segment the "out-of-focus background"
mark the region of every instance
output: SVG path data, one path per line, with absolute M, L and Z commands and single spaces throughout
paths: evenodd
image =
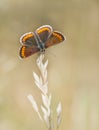
M 45 55 L 45 59 L 49 59 L 48 72 L 49 89 L 52 95 L 53 114 L 56 115 L 55 110 L 57 105 L 59 101 L 61 101 L 63 110 L 62 115 L 62 120 L 59 130 L 99 130 L 99 65 L 99 0 L 34 0 L 0 0 L 0 130 L 45 130 L 47 129 L 44 124 L 39 119 L 37 115 L 33 109 L 30 103 L 27 99 L 27 95 L 31 93 L 34 97 L 39 105 L 41 102 L 40 91 L 36 88 L 32 74 L 33 71 L 39 73 L 36 64 L 36 60 L 39 54 L 36 54 L 24 60 L 20 60 L 18 55 L 20 46 L 19 39 L 21 35 L 29 31 L 33 31 L 42 25 L 48 24 L 52 26 L 55 30 L 59 30 L 66 36 L 67 40 L 60 44 L 51 48 L 47 49 Z

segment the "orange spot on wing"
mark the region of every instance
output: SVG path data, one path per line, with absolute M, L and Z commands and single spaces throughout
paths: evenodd
M 24 45 L 21 49 L 21 57 L 24 58 L 25 58 L 25 47 Z
M 49 28 L 45 27 L 46 28 L 40 28 L 42 29 L 38 30 L 38 33 L 40 33 L 47 30 L 48 31 L 50 32 Z
M 57 33 L 54 33 L 53 31 L 53 35 L 59 39 L 61 41 L 63 41 L 63 39 L 62 35 L 61 35 Z
M 33 34 L 28 34 L 24 36 L 22 40 L 24 42 L 29 38 L 33 36 Z

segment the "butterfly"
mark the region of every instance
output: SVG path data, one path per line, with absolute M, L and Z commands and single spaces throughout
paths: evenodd
M 20 38 L 21 47 L 20 48 L 19 55 L 21 58 L 25 58 L 31 56 L 31 55 L 36 53 L 39 52 L 43 52 L 44 54 L 45 49 L 53 45 L 55 45 L 64 41 L 65 40 L 65 36 L 61 33 L 57 31 L 53 31 L 52 27 L 49 25 L 44 25 L 40 27 L 34 32 L 30 32 L 23 34 Z

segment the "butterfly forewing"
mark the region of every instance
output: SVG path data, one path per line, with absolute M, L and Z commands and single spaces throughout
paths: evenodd
M 45 48 L 47 48 L 53 45 L 55 45 L 64 41 L 65 39 L 64 35 L 57 31 L 54 31 L 48 40 L 45 45 Z
M 52 33 L 53 32 L 52 27 L 48 25 L 43 25 L 45 26 L 42 26 L 35 31 L 36 34 L 40 39 L 44 44 L 48 39 Z
M 30 33 L 25 33 L 25 34 L 21 36 L 20 41 L 21 44 L 27 46 L 37 46 L 37 43 L 34 35 L 33 32 L 28 32 Z
M 31 46 L 33 47 L 29 46 L 22 46 L 20 49 L 20 54 L 19 54 L 21 58 L 25 58 L 32 55 L 33 54 L 39 51 L 39 48 L 35 47 Z

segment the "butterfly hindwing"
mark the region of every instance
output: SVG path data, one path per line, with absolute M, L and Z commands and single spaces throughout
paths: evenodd
M 20 51 L 19 53 L 21 54 L 19 54 L 21 58 L 25 58 L 32 55 L 33 54 L 39 51 L 39 48 L 35 47 L 23 46 L 21 46 Z
M 45 48 L 47 48 L 53 45 L 55 45 L 64 41 L 65 39 L 64 35 L 57 31 L 54 31 L 48 40 L 45 45 Z

